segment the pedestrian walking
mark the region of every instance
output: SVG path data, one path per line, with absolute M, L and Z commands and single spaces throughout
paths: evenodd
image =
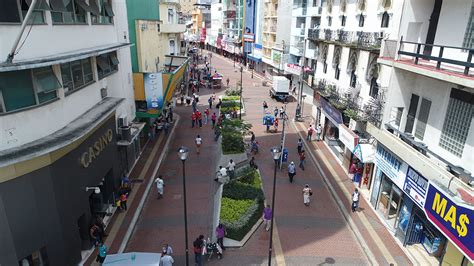
M 216 228 L 217 243 L 219 244 L 223 251 L 224 249 L 225 251 L 224 243 L 223 245 L 223 240 L 226 234 L 225 226 L 223 224 L 219 223 L 219 224 Z
M 201 139 L 200 135 L 197 135 L 197 136 L 195 140 L 196 146 L 196 151 L 199 155 L 200 151 L 200 148 L 202 143 L 202 139 Z
M 293 161 L 288 165 L 288 174 L 290 182 L 291 184 L 293 181 L 293 179 L 296 174 L 296 167 Z
M 355 190 L 352 195 L 352 204 L 351 206 L 352 212 L 355 212 L 358 207 L 359 203 L 359 192 L 357 188 L 355 188 Z
M 216 120 L 217 120 L 217 116 L 215 112 L 214 111 L 211 117 L 212 125 L 213 130 L 215 128 Z
M 170 105 L 169 107 L 169 110 L 168 115 L 169 121 L 172 122 L 173 120 L 173 109 Z
M 293 95 L 296 95 L 296 86 L 294 86 L 292 92 Z
M 164 182 L 162 178 L 162 175 L 159 175 L 156 179 L 155 181 L 157 189 L 158 195 L 158 199 L 159 199 L 163 198 L 164 190 Z
M 163 246 L 163 250 L 166 250 L 167 254 L 171 256 L 173 254 L 173 250 L 170 244 L 166 243 L 168 244 L 166 244 Z
M 196 123 L 197 115 L 196 117 L 196 112 L 193 112 L 191 116 L 192 122 L 192 127 L 193 129 Z
M 202 113 L 198 110 L 197 109 L 196 114 L 199 127 L 200 129 L 202 126 Z
M 230 160 L 227 167 L 228 171 L 228 172 L 230 179 L 234 178 L 235 174 L 235 165 L 236 165 L 234 161 L 231 158 Z
M 312 195 L 312 191 L 308 184 L 306 184 L 302 191 L 304 204 L 307 206 L 311 205 L 310 204 L 310 198 Z
M 212 97 L 209 97 L 208 101 L 209 105 L 209 109 L 212 109 L 212 105 L 213 101 Z
M 254 132 L 252 130 L 251 132 L 251 143 L 253 143 L 254 142 L 256 137 L 255 136 Z
M 306 151 L 302 150 L 299 155 L 299 157 L 300 161 L 299 166 L 303 171 L 305 170 L 304 166 L 305 162 L 305 152 Z
M 285 111 L 283 107 L 283 105 L 280 109 L 279 113 L 280 115 L 280 119 L 283 119 L 284 117 Z
M 193 113 L 194 112 L 196 112 L 197 108 L 197 102 L 195 97 L 193 97 L 192 104 Z
M 317 129 L 316 127 L 317 141 L 320 141 L 321 140 L 321 136 L 322 130 L 321 124 L 318 124 Z
M 278 132 L 279 120 L 276 116 L 274 123 L 275 131 L 275 133 Z
M 208 108 L 207 107 L 204 113 L 204 124 L 207 124 L 208 122 L 209 117 L 209 113 L 210 113 Z
M 268 231 L 269 231 L 271 223 L 272 215 L 272 208 L 271 210 L 269 203 L 264 209 L 263 214 L 263 218 L 265 226 L 265 230 Z
M 299 155 L 303 149 L 303 142 L 301 138 L 300 137 L 297 144 L 297 149 Z
M 228 77 L 226 80 L 226 86 L 229 87 L 229 83 L 230 81 Z
M 258 169 L 258 167 L 255 162 L 255 158 L 253 155 L 250 161 L 249 160 L 249 165 L 251 168 Z
M 274 116 L 277 117 L 279 112 L 278 106 L 277 108 L 275 105 L 274 112 Z
M 203 235 L 199 235 L 199 236 L 193 243 L 195 258 L 195 264 L 198 266 L 202 266 L 202 253 L 204 245 L 204 237 Z
M 163 249 L 162 252 L 160 260 L 160 266 L 172 266 L 174 262 L 174 259 L 170 256 L 172 255 L 168 254 L 166 249 Z
M 263 101 L 262 106 L 263 104 L 263 108 L 264 114 L 266 113 L 268 106 L 269 105 L 265 102 L 267 101 Z
M 312 125 L 311 124 L 307 130 L 307 140 L 310 141 L 311 141 L 312 135 L 314 131 L 314 129 Z
M 104 261 L 105 261 L 107 251 L 107 247 L 106 247 L 105 243 L 101 243 L 99 247 L 98 253 L 96 258 L 96 262 L 100 263 L 101 266 Z
M 128 198 L 126 193 L 124 192 L 122 192 L 120 196 L 120 205 L 122 209 L 126 211 L 127 209 L 127 202 Z

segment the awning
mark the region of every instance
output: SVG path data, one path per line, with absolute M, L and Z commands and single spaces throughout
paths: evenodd
M 256 62 L 262 62 L 261 56 L 260 58 L 253 56 L 253 54 L 248 54 L 247 57 L 249 59 Z
M 115 43 L 107 45 L 98 46 L 85 49 L 77 50 L 70 52 L 51 55 L 46 57 L 26 59 L 24 60 L 16 60 L 12 63 L 3 62 L 5 63 L 0 63 L 0 72 L 3 72 L 20 70 L 36 68 L 54 65 L 66 63 L 91 57 L 92 56 L 96 56 L 118 50 L 119 49 L 132 46 L 134 44 L 128 43 Z
M 106 256 L 105 260 L 101 265 L 110 265 L 117 266 L 121 265 L 126 266 L 136 265 L 147 266 L 160 266 L 161 253 L 155 253 L 133 252 L 128 253 L 112 254 Z
M 375 159 L 375 149 L 373 145 L 364 143 L 365 144 L 359 144 L 354 148 L 353 153 L 362 163 L 373 163 Z

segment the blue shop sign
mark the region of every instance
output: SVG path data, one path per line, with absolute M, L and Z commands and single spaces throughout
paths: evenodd
M 378 144 L 376 150 L 375 159 L 377 167 L 381 169 L 382 172 L 386 175 L 400 188 L 404 187 L 408 165 L 391 152 L 386 149 L 382 144 Z
M 423 208 L 425 200 L 426 192 L 428 187 L 429 181 L 415 170 L 411 167 L 409 167 L 406 176 L 405 183 L 403 189 L 406 194 L 421 208 Z
M 343 123 L 342 115 L 341 112 L 334 107 L 328 102 L 323 98 L 320 98 L 321 106 L 324 112 L 328 117 L 329 120 L 336 126 Z
M 442 192 L 442 189 L 430 182 L 428 189 L 424 209 L 428 219 L 458 248 L 471 262 L 474 260 L 474 208 L 466 204 L 457 204 L 449 195 Z

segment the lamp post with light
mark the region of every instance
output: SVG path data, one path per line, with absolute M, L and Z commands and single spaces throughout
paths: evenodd
M 183 181 L 183 187 L 184 207 L 184 212 L 185 232 L 185 245 L 186 261 L 186 265 L 188 266 L 189 265 L 188 246 L 188 240 L 187 219 L 187 206 L 186 191 L 185 170 L 185 162 L 187 158 L 189 153 L 189 149 L 187 147 L 181 146 L 178 150 L 178 156 L 179 158 L 182 162 L 182 167 L 183 173 L 182 177 Z
M 275 213 L 275 203 L 276 183 L 276 177 L 278 162 L 280 158 L 282 152 L 280 147 L 272 147 L 271 150 L 272 156 L 274 160 L 274 172 L 273 185 L 272 206 L 271 208 L 272 212 L 271 224 L 270 235 L 269 250 L 268 265 L 271 266 L 272 248 L 273 233 L 273 229 Z
M 243 70 L 243 66 L 241 66 L 240 69 L 240 98 L 239 102 L 240 104 L 239 115 L 239 119 L 242 120 L 241 116 L 242 112 L 242 93 L 243 85 L 242 81 L 243 82 L 242 78 Z

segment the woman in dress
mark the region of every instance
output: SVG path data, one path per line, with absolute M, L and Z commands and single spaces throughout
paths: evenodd
M 310 196 L 312 195 L 312 191 L 308 184 L 306 184 L 302 191 L 304 204 L 307 206 L 311 205 L 310 204 Z

